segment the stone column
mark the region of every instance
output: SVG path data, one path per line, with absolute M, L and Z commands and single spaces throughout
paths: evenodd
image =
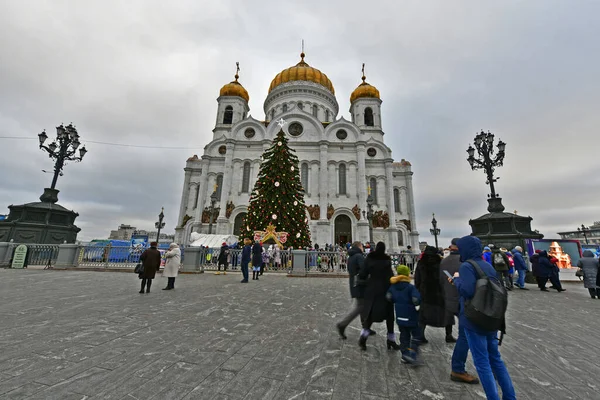
M 362 215 L 362 211 L 367 212 L 367 206 L 366 199 L 367 195 L 366 172 L 365 157 L 366 159 L 366 147 L 364 142 L 359 142 L 357 145 L 357 160 L 358 166 L 357 181 L 356 183 L 358 191 L 358 204 L 361 211 L 361 218 L 357 224 L 357 231 L 358 237 L 352 239 L 366 242 L 369 240 L 369 225 L 367 220 Z
M 396 220 L 395 216 L 396 210 L 395 211 L 394 192 L 393 178 L 392 167 L 392 161 L 386 159 L 385 164 L 385 169 L 387 196 L 388 209 L 388 213 L 390 217 L 390 227 L 396 228 Z
M 184 168 L 185 174 L 182 194 L 178 222 L 177 226 L 181 226 L 184 218 L 187 206 L 186 201 L 189 196 L 189 189 L 192 169 L 188 167 Z
M 303 277 L 307 275 L 306 266 L 306 262 L 307 252 L 304 250 L 292 250 L 292 271 L 290 275 L 298 277 Z
M 227 220 L 225 216 L 227 200 L 229 199 L 229 194 L 231 189 L 232 175 L 232 167 L 233 151 L 234 147 L 233 143 L 227 143 L 226 148 L 226 154 L 224 166 L 223 171 L 223 187 L 221 188 L 220 209 L 218 220 Z
M 187 247 L 185 250 L 185 257 L 183 258 L 182 271 L 187 272 L 199 272 L 197 271 L 204 272 L 200 269 L 200 265 L 199 258 L 200 260 L 201 247 Z
M 201 228 L 202 222 L 201 220 L 207 192 L 209 190 L 207 186 L 208 182 L 208 177 L 207 177 L 209 161 L 204 163 L 202 163 L 200 179 L 199 186 L 200 184 L 200 189 L 195 211 L 194 220 L 194 232 L 201 232 Z M 212 194 L 212 190 L 210 193 Z
M 416 252 L 419 248 L 419 240 L 418 238 L 419 234 L 417 228 L 415 208 L 414 201 L 414 196 L 412 182 L 412 171 L 406 176 L 407 192 L 407 214 L 409 215 L 409 219 L 411 223 L 410 242 L 411 245 Z
M 329 191 L 328 186 L 329 186 L 328 177 L 328 145 L 325 143 L 320 143 L 320 151 L 319 186 L 319 195 L 320 217 L 320 221 L 327 221 L 327 214 L 328 198 L 327 196 Z

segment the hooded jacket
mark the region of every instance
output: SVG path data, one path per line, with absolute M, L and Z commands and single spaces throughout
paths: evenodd
M 526 270 L 527 270 L 527 267 L 525 261 L 521 252 L 515 249 L 514 248 L 512 252 L 513 256 L 514 266 L 517 271 Z
M 350 293 L 352 298 L 364 298 L 364 293 L 365 285 L 359 282 L 358 275 L 364 267 L 364 256 L 362 250 L 358 247 L 351 247 L 348 253 L 349 259 L 348 257 L 347 266 L 349 277 L 349 283 Z
M 487 276 L 495 278 L 497 274 L 493 266 L 482 259 L 482 246 L 480 241 L 477 237 L 471 236 L 465 236 L 459 240 L 457 244 L 460 254 L 462 263 L 459 270 L 459 277 L 455 278 L 454 281 L 460 295 L 460 306 L 459 323 L 466 329 L 481 334 L 489 334 L 489 331 L 485 331 L 477 327 L 467 319 L 464 312 L 465 301 L 474 297 L 478 276 L 472 264 L 466 261 L 471 260 L 476 262 Z
M 419 314 L 416 308 L 416 306 L 420 305 L 421 297 L 419 291 L 410 282 L 410 278 L 407 276 L 400 275 L 390 278 L 391 285 L 388 291 L 388 299 L 395 305 L 395 313 L 397 325 L 400 327 L 418 327 Z
M 597 284 L 597 280 L 599 267 L 599 260 L 595 257 L 593 252 L 589 250 L 583 251 L 583 257 L 578 261 L 577 266 L 583 270 L 584 278 L 584 284 L 585 288 L 596 288 Z
M 539 266 L 539 276 L 548 278 L 551 277 L 554 271 L 555 267 L 550 260 L 547 251 L 540 251 L 538 260 Z

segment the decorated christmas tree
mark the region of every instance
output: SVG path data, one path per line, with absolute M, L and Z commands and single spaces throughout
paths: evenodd
M 276 232 L 286 232 L 288 235 L 278 235 L 280 242 L 286 246 L 290 246 L 296 249 L 310 246 L 311 242 L 303 190 L 298 165 L 299 161 L 294 150 L 290 148 L 284 132 L 280 129 L 271 146 L 263 155 L 263 159 L 256 184 L 251 194 L 248 212 L 244 220 L 240 239 L 247 238 L 254 239 L 257 231 L 273 231 L 273 225 Z

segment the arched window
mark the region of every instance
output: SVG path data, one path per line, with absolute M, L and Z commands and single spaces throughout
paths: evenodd
M 369 182 L 369 186 L 371 191 L 371 194 L 373 201 L 374 204 L 378 204 L 377 193 L 377 181 L 375 177 L 372 177 Z
M 338 191 L 340 195 L 346 195 L 346 165 L 344 164 L 340 164 L 339 167 L 338 171 L 339 177 L 339 191 Z
M 231 106 L 227 106 L 225 109 L 223 120 L 223 124 L 232 124 L 233 116 L 233 107 Z
M 193 209 L 196 209 L 197 207 L 199 197 L 200 185 L 198 184 L 196 184 L 195 195 L 193 207 Z
M 219 175 L 217 175 L 216 182 L 217 187 L 216 189 L 217 197 L 219 200 L 220 201 L 222 191 L 223 181 L 223 175 L 221 174 Z
M 364 112 L 364 122 L 366 126 L 374 126 L 373 110 L 369 107 L 367 107 Z
M 250 162 L 245 162 L 243 166 L 242 185 L 241 193 L 248 193 L 249 191 L 250 175 L 250 169 L 251 167 Z
M 282 108 L 282 112 L 284 112 L 284 113 L 288 111 L 288 107 L 287 104 L 283 104 Z
M 318 117 L 318 107 L 317 105 L 313 105 L 312 108 L 312 113 L 314 117 Z
M 301 183 L 304 190 L 306 192 L 308 191 L 309 171 L 308 164 L 304 162 L 301 166 Z
M 303 104 L 302 102 L 298 102 L 298 103 L 297 105 L 300 110 L 303 110 Z
M 325 113 L 325 122 L 329 122 L 330 113 L 329 110 L 326 110 Z
M 400 230 L 398 230 L 398 246 L 403 246 L 404 244 L 404 239 L 403 232 Z
M 402 212 L 400 206 L 400 193 L 399 189 L 394 189 L 394 193 L 393 191 L 394 197 L 394 204 L 395 212 L 400 213 Z
M 271 112 L 271 120 L 274 120 L 275 116 L 275 109 L 272 109 Z

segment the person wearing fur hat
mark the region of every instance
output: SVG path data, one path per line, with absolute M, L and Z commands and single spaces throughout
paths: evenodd
M 168 250 L 165 254 L 166 261 L 163 273 L 163 276 L 168 278 L 168 282 L 167 286 L 162 290 L 173 290 L 174 288 L 175 278 L 177 277 L 179 268 L 181 263 L 181 251 L 179 247 L 176 243 L 171 243 Z
M 223 274 L 226 275 L 226 273 L 228 265 L 228 257 L 230 253 L 229 247 L 226 242 L 223 242 L 222 244 L 217 262 L 218 266 L 218 271 L 214 274 L 216 275 L 220 275 L 220 271 L 222 265 L 223 267 Z
M 411 283 L 409 266 L 404 265 L 399 265 L 396 270 L 398 275 L 390 278 L 391 285 L 387 293 L 387 299 L 393 303 L 395 308 L 396 322 L 398 326 L 400 334 L 400 349 L 403 361 L 412 364 L 418 363 L 417 357 L 421 334 L 419 326 L 419 315 L 418 308 L 420 305 L 421 297 L 419 291 Z

